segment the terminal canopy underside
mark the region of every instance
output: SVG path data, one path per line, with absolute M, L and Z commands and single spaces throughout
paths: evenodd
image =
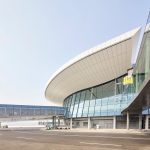
M 66 64 L 55 73 L 50 80 L 46 88 L 45 93 L 46 98 L 56 103 L 62 104 L 63 100 L 71 94 L 81 90 L 84 89 L 104 83 L 115 79 L 127 73 L 127 68 L 128 70 L 131 66 L 131 61 L 137 38 L 141 29 L 137 28 L 120 36 L 87 51 L 83 53 L 77 57 Z

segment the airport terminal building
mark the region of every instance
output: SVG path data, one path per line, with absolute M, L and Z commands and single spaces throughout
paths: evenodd
M 149 24 L 150 20 L 149 18 L 147 24 L 145 28 L 140 46 L 139 45 L 139 40 L 142 33 L 141 28 L 137 28 L 121 35 L 97 46 L 86 51 L 82 53 L 64 65 L 57 71 L 54 74 L 49 80 L 45 92 L 45 97 L 51 101 L 56 103 L 61 104 L 65 107 L 65 118 L 66 124 L 70 125 L 71 128 L 105 128 L 122 129 L 120 128 L 129 129 L 150 129 L 150 26 Z M 135 57 L 137 48 L 140 47 L 138 52 L 137 57 Z

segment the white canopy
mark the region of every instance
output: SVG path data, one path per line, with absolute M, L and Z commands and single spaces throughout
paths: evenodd
M 71 94 L 80 90 L 100 84 L 101 84 L 116 78 L 126 73 L 127 73 L 127 69 L 131 68 L 131 63 L 132 53 L 134 48 L 137 43 L 137 36 L 139 36 L 140 28 L 137 28 L 129 32 L 125 33 L 102 44 L 88 50 L 82 53 L 64 65 L 57 71 L 53 74 L 53 75 L 49 80 L 46 86 L 45 95 L 46 98 L 53 102 L 61 104 L 65 98 Z

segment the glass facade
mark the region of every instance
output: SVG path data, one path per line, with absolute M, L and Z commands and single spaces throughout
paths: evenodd
M 142 87 L 143 89 L 143 84 L 148 81 L 148 80 L 150 77 L 150 14 L 149 14 L 146 25 L 145 29 L 145 33 L 143 37 L 139 53 L 137 60 L 136 65 L 134 69 L 134 72 L 136 80 L 135 81 L 136 93 L 139 93 L 141 89 Z M 148 104 L 145 106 L 143 106 L 143 114 L 150 114 L 150 106 Z
M 139 54 L 134 71 L 136 79 L 136 92 L 140 92 L 139 91 L 144 82 L 150 75 L 150 23 L 149 25 L 150 21 L 150 17 L 149 15 L 148 23 L 146 27 L 146 30 L 144 35 L 143 38 L 140 51 Z
M 123 76 L 118 78 L 104 84 L 103 84 L 90 88 L 77 92 L 71 95 L 64 100 L 64 106 L 66 109 L 65 116 L 68 118 L 89 117 L 104 116 L 108 116 L 121 115 L 121 111 L 129 105 L 135 95 L 135 86 L 134 84 L 130 85 L 123 85 L 123 78 L 125 75 Z
M 135 97 L 139 92 L 143 85 L 147 80 L 150 76 L 150 15 L 149 15 L 146 26 L 139 53 L 138 56 L 133 72 L 133 84 L 123 85 L 123 78 L 125 75 L 123 76 L 106 83 L 93 87 L 77 92 L 71 95 L 64 100 L 64 106 L 66 109 L 65 115 L 67 118 L 86 117 L 107 116 L 119 116 L 124 109 L 129 106 L 132 101 L 133 101 Z M 150 114 L 150 107 L 148 104 L 147 106 L 143 106 L 143 114 Z
M 5 117 L 22 116 L 43 116 L 60 115 L 64 115 L 64 109 L 63 107 L 49 106 L 40 106 L 24 105 L 10 105 L 0 104 L 0 117 Z

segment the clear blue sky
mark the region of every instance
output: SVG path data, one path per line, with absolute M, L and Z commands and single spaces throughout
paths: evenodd
M 44 92 L 46 83 L 52 74 L 61 66 L 69 60 L 84 51 L 129 30 L 144 24 L 150 8 L 150 0 L 0 0 L 0 103 L 23 104 L 48 105 L 52 104 L 45 99 Z

